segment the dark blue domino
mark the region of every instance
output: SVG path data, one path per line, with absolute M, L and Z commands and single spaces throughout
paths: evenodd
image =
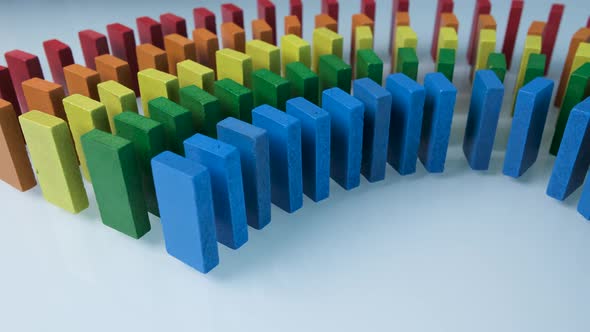
M 504 87 L 494 72 L 490 70 L 478 70 L 475 75 L 469 111 L 463 145 L 463 150 L 469 164 L 473 170 L 488 170 L 493 147 L 499 116 L 501 109 L 504 92 Z
M 171 152 L 165 151 L 153 158 L 151 162 L 156 192 L 159 204 L 161 220 L 166 249 L 169 254 L 201 272 L 206 273 L 218 265 L 219 261 L 210 175 L 206 167 Z
M 303 186 L 303 192 L 315 202 L 321 201 L 329 196 L 330 174 L 330 114 L 303 97 L 299 97 L 288 100 L 286 106 L 286 112 L 301 121 L 302 164 Z
M 547 195 L 559 200 L 564 200 L 583 183 L 590 164 L 590 97 L 574 107 L 569 116 L 559 150 L 554 165 L 552 173 L 547 190 Z M 585 191 L 583 196 L 589 195 Z
M 520 89 L 517 96 L 512 124 L 505 156 L 503 171 L 504 174 L 515 178 L 519 177 L 527 171 L 529 167 L 533 165 L 537 158 L 549 107 L 554 85 L 553 81 L 542 77 L 538 77 Z
M 443 172 L 445 164 L 455 104 L 456 100 L 457 90 L 444 74 L 437 72 L 426 75 L 424 80 L 425 96 L 424 111 L 422 125 L 420 144 L 418 155 L 420 160 L 428 172 L 435 173 Z
M 369 182 L 376 182 L 384 179 L 387 160 L 387 151 L 391 113 L 392 97 L 388 91 L 369 78 L 363 78 L 354 81 L 353 84 L 354 97 L 361 101 L 365 107 L 363 133 L 363 140 L 361 172 Z
M 250 124 L 232 117 L 229 117 L 217 124 L 217 136 L 220 141 L 230 144 L 236 147 L 240 154 L 241 166 L 243 178 L 244 192 L 248 225 L 256 229 L 263 229 L 271 220 L 270 175 L 269 152 L 269 140 L 266 130 L 254 126 Z
M 268 105 L 262 105 L 255 108 L 252 112 L 253 125 L 264 129 L 268 132 L 270 153 L 271 185 L 271 199 L 273 204 L 290 213 L 295 211 L 302 207 L 303 200 L 302 195 L 302 166 L 301 143 L 301 124 L 298 119 L 286 113 Z
M 331 118 L 331 177 L 347 191 L 356 187 L 360 184 L 360 174 L 362 155 L 362 150 L 364 107 L 363 103 L 337 87 L 323 91 L 321 102 L 322 102 L 322 108 L 330 114 Z
M 416 170 L 417 157 L 420 143 L 421 132 L 425 94 L 424 88 L 413 80 L 402 73 L 388 75 L 386 82 L 386 88 L 392 95 L 391 121 L 389 135 L 388 162 L 402 175 L 413 174 Z
M 218 241 L 230 248 L 236 249 L 243 245 L 248 239 L 248 235 L 240 158 L 238 150 L 233 146 L 201 134 L 197 134 L 185 140 L 184 144 L 186 157 L 199 163 L 208 168 L 210 174 Z

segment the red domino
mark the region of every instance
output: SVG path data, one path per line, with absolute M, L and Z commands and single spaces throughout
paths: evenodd
M 542 38 L 542 54 L 546 55 L 545 75 L 547 75 L 553 52 L 562 17 L 565 5 L 561 4 L 553 4 L 551 8 L 547 23 L 543 31 Z
M 323 14 L 327 14 L 335 20 L 338 21 L 339 11 L 339 5 L 338 0 L 322 0 L 322 7 L 321 11 Z
M 136 19 L 136 23 L 138 31 L 139 36 L 140 44 L 151 44 L 161 49 L 164 49 L 163 34 L 162 27 L 161 23 L 149 17 L 145 16 Z
M 516 38 L 518 33 L 521 18 L 523 9 L 524 1 L 522 0 L 512 0 L 505 36 L 502 49 L 502 53 L 505 55 L 507 67 L 508 71 L 510 69 L 512 61 Z
M 187 31 L 186 20 L 181 17 L 171 13 L 167 13 L 160 15 L 160 22 L 162 26 L 162 31 L 164 36 L 171 34 L 178 34 L 182 36 L 187 37 Z
M 108 43 L 106 36 L 93 30 L 84 30 L 79 32 L 79 38 L 83 55 L 85 60 L 86 67 L 87 67 L 96 71 L 95 60 L 96 57 L 104 54 L 109 54 L 109 50 Z
M 276 9 L 274 4 L 269 0 L 257 0 L 258 18 L 263 19 L 270 25 L 273 31 L 273 44 L 277 45 L 276 44 Z
M 409 0 L 393 0 L 392 13 L 392 17 L 389 37 L 389 53 L 391 54 L 393 50 L 393 43 L 392 43 L 395 37 L 396 36 L 393 36 L 394 29 L 396 25 L 396 21 L 395 20 L 397 12 L 409 12 Z
M 16 93 L 10 75 L 9 69 L 0 65 L 0 99 L 6 100 L 12 104 L 15 111 L 17 115 L 21 114 L 19 105 Z
M 216 25 L 215 14 L 206 8 L 202 7 L 193 9 L 193 14 L 195 25 L 195 29 L 204 28 L 214 34 L 217 34 L 216 29 Z
M 436 12 L 432 43 L 431 48 L 431 56 L 433 60 L 436 60 L 438 49 L 438 43 L 440 27 L 440 18 L 442 13 L 452 13 L 454 6 L 453 0 L 438 0 L 437 8 Z
M 107 31 L 113 55 L 127 62 L 129 65 L 134 83 L 133 89 L 138 95 L 139 91 L 137 81 L 138 64 L 136 50 L 136 43 L 133 29 L 118 23 L 114 23 L 107 25 Z
M 18 50 L 15 50 L 5 53 L 5 57 L 10 74 L 20 107 L 20 114 L 28 112 L 28 106 L 22 88 L 22 82 L 35 77 L 44 79 L 44 77 L 38 57 L 34 55 Z
M 303 23 L 302 18 L 303 10 L 303 6 L 301 0 L 290 0 L 290 12 L 289 10 L 290 15 L 293 15 L 298 17 L 299 21 L 301 24 Z
M 590 28 L 590 16 L 587 21 L 586 26 L 588 28 Z
M 469 41 L 469 45 L 467 51 L 467 59 L 469 64 L 473 66 L 474 60 L 474 56 L 476 47 L 475 43 L 479 32 L 478 29 L 479 16 L 485 14 L 490 14 L 491 10 L 491 4 L 489 0 L 477 0 L 475 7 L 473 16 L 472 21 L 472 27 Z
M 239 26 L 243 29 L 244 27 L 244 19 L 243 10 L 239 7 L 231 3 L 222 4 L 221 8 L 222 14 L 222 23 L 231 22 Z
M 66 90 L 66 85 L 64 73 L 63 68 L 67 66 L 75 63 L 73 57 L 71 49 L 68 45 L 56 39 L 44 41 L 43 45 L 46 56 L 52 76 L 54 82 L 60 85 Z
M 361 5 L 361 13 L 364 14 L 374 21 L 375 20 L 375 16 L 376 6 L 375 0 L 362 0 Z

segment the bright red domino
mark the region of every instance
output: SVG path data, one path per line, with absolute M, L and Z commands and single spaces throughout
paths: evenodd
M 586 26 L 588 28 L 590 28 L 590 16 L 587 21 Z
M 392 41 L 396 38 L 393 36 L 393 32 L 396 25 L 396 21 L 395 20 L 397 12 L 409 12 L 409 0 L 393 0 L 391 25 L 390 29 L 389 48 L 389 54 L 391 54 L 393 49 L 393 45 Z
M 502 49 L 502 53 L 505 55 L 507 67 L 508 71 L 510 69 L 514 51 L 515 43 L 518 32 L 523 9 L 524 1 L 522 0 L 512 0 L 505 36 Z
M 79 38 L 83 55 L 85 60 L 86 67 L 91 69 L 96 70 L 95 61 L 94 59 L 98 56 L 105 54 L 109 54 L 109 50 L 108 43 L 106 36 L 93 30 L 84 30 L 79 32 Z
M 231 22 L 239 26 L 243 29 L 244 27 L 244 19 L 243 10 L 239 7 L 231 3 L 226 4 L 222 4 L 221 8 L 222 16 L 222 23 Z
M 323 14 L 327 14 L 335 20 L 338 21 L 339 11 L 339 5 L 338 0 L 322 0 L 322 7 L 321 11 Z
M 160 22 L 162 26 L 162 31 L 164 36 L 171 34 L 178 34 L 182 36 L 187 37 L 187 29 L 186 20 L 181 17 L 171 13 L 167 13 L 160 15 Z
M 193 9 L 193 16 L 195 24 L 195 29 L 204 28 L 214 34 L 217 34 L 216 29 L 216 23 L 215 14 L 206 8 L 201 7 Z
M 139 36 L 140 44 L 151 44 L 161 49 L 164 49 L 163 35 L 162 26 L 159 22 L 149 17 L 145 16 L 136 19 L 136 22 Z
M 6 100 L 12 104 L 15 111 L 17 115 L 21 114 L 19 105 L 15 90 L 10 75 L 9 69 L 0 65 L 0 99 Z
M 300 24 L 302 24 L 303 23 L 302 18 L 303 10 L 303 6 L 301 0 L 290 0 L 289 5 L 290 3 L 290 12 L 289 10 L 290 15 L 297 16 L 299 20 Z
M 553 4 L 551 8 L 547 23 L 543 32 L 542 37 L 542 54 L 546 55 L 545 75 L 547 75 L 553 52 L 562 17 L 565 5 L 561 4 Z
M 273 34 L 273 44 L 276 45 L 276 9 L 274 4 L 269 0 L 257 0 L 258 18 L 263 19 L 270 25 L 273 31 L 272 36 Z
M 375 16 L 376 6 L 375 0 L 362 0 L 361 5 L 361 13 L 364 14 L 372 20 L 374 21 L 375 20 Z
M 479 16 L 483 14 L 490 14 L 491 10 L 491 4 L 489 0 L 477 0 L 475 7 L 473 16 L 472 21 L 472 26 L 467 53 L 467 59 L 469 64 L 473 66 L 474 60 L 474 54 L 476 50 L 477 45 L 475 45 L 476 39 L 477 39 L 478 29 Z
M 68 45 L 56 39 L 52 39 L 44 42 L 43 45 L 46 56 L 52 76 L 54 82 L 60 85 L 65 89 L 66 87 L 65 77 L 64 73 L 63 68 L 67 66 L 75 63 L 71 49 Z
M 438 43 L 440 27 L 440 18 L 442 13 L 452 13 L 454 8 L 454 4 L 453 0 L 438 0 L 437 8 L 436 12 L 432 43 L 431 48 L 431 56 L 433 60 L 436 60 L 438 49 Z
M 5 53 L 5 58 L 15 90 L 20 108 L 20 115 L 29 111 L 28 106 L 23 92 L 22 83 L 23 82 L 29 79 L 37 77 L 43 79 L 44 77 L 38 57 L 32 54 L 18 50 L 15 50 Z
M 137 95 L 139 92 L 137 78 L 138 66 L 136 50 L 136 43 L 133 30 L 128 27 L 118 23 L 115 23 L 107 25 L 107 31 L 110 43 L 112 54 L 128 63 L 131 71 L 133 83 L 133 89 Z

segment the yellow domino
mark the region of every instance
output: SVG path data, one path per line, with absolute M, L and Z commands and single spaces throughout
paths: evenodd
M 138 112 L 136 95 L 135 95 L 134 91 L 115 81 L 111 80 L 98 84 L 98 91 L 101 103 L 105 106 L 109 122 L 110 128 L 112 133 L 115 134 L 114 117 L 119 114 L 125 111 Z
M 343 36 L 325 27 L 321 27 L 323 28 L 318 28 L 313 31 L 313 70 L 317 72 L 319 57 L 323 55 L 332 54 L 342 58 L 343 50 Z
M 192 60 L 185 60 L 177 64 L 177 70 L 179 86 L 181 88 L 191 85 L 195 85 L 204 90 L 212 94 L 213 94 L 213 90 L 215 78 L 215 74 L 213 69 L 196 62 Z
M 249 55 L 227 48 L 216 52 L 216 60 L 218 71 L 217 75 L 219 80 L 226 78 L 231 79 L 238 83 L 247 87 L 250 87 L 251 76 L 252 72 L 252 59 Z
M 81 142 L 81 136 L 94 129 L 98 129 L 104 131 L 109 132 L 109 124 L 106 109 L 103 104 L 85 96 L 74 94 L 63 99 L 64 106 L 71 132 L 82 170 L 82 173 L 88 181 L 90 178 L 84 153 Z
M 527 35 L 525 41 L 524 49 L 521 58 L 519 70 L 517 75 L 517 79 L 515 84 L 513 96 L 515 99 L 519 89 L 523 86 L 524 79 L 526 72 L 526 68 L 528 64 L 529 58 L 531 54 L 541 54 L 542 40 L 541 36 L 537 35 Z
M 472 79 L 474 74 L 478 70 L 486 68 L 489 55 L 495 51 L 496 43 L 496 31 L 492 29 L 481 29 L 480 32 L 476 53 L 476 58 L 472 72 Z
M 447 49 L 454 49 L 456 52 L 458 48 L 458 37 L 457 33 L 455 29 L 451 27 L 441 27 L 439 34 L 438 46 L 437 55 L 437 60 L 439 52 L 440 54 L 440 49 L 444 48 Z
M 588 62 L 590 62 L 590 43 L 580 43 L 577 49 L 573 59 L 571 69 L 567 79 L 566 85 L 565 86 L 567 87 L 569 83 L 569 80 L 573 72 L 583 65 Z
M 280 49 L 273 45 L 261 40 L 255 39 L 256 40 L 251 40 L 246 43 L 246 54 L 252 58 L 252 66 L 254 71 L 260 69 L 267 69 L 273 72 L 278 75 L 282 74 L 281 73 L 280 60 Z
M 303 39 L 293 34 L 281 36 L 281 40 L 282 68 L 285 73 L 285 66 L 290 63 L 295 62 L 300 62 L 307 66 L 307 67 L 311 67 L 311 47 L 309 43 Z
M 68 127 L 65 121 L 57 117 L 35 110 L 20 115 L 19 120 L 37 178 L 44 198 L 49 202 L 72 213 L 77 213 L 87 208 L 89 204 L 81 176 L 76 155 Z
M 371 29 L 370 26 L 359 26 L 356 28 L 355 37 L 355 44 L 356 50 L 365 49 L 372 49 L 373 47 L 373 34 Z
M 165 97 L 175 102 L 179 102 L 179 83 L 177 77 L 173 75 L 151 68 L 140 71 L 138 74 L 138 78 L 142 104 L 143 112 L 146 117 L 149 117 L 148 101 L 160 97 Z
M 417 35 L 413 29 L 409 26 L 398 26 L 396 29 L 395 43 L 391 61 L 392 64 L 397 64 L 396 59 L 398 52 L 399 48 L 412 48 L 416 49 L 418 41 Z M 392 69 L 396 66 L 392 65 Z

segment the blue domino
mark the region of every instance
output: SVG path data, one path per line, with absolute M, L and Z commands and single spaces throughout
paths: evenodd
M 242 170 L 247 219 L 248 225 L 256 229 L 263 229 L 271 220 L 270 175 L 269 152 L 269 140 L 266 130 L 254 126 L 250 124 L 232 117 L 229 117 L 217 124 L 217 136 L 220 141 L 230 144 L 236 147 L 240 153 L 241 169 Z
M 331 118 L 331 177 L 340 185 L 345 189 L 350 190 L 360 185 L 360 174 L 362 155 L 362 150 L 364 107 L 363 103 L 349 94 L 338 88 L 332 88 L 323 91 L 321 102 L 322 102 L 322 108 L 330 114 Z
M 426 75 L 424 80 L 425 98 L 420 144 L 418 154 L 420 160 L 428 172 L 435 173 L 443 172 L 446 159 L 457 92 L 455 86 L 448 80 L 444 74 L 436 72 Z
M 286 104 L 286 113 L 300 120 L 301 124 L 301 128 L 303 191 L 309 198 L 318 203 L 329 196 L 330 174 L 330 114 L 303 97 L 299 97 L 288 100 Z
M 264 129 L 267 131 L 269 139 L 271 180 L 271 201 L 280 208 L 290 213 L 295 211 L 302 207 L 303 199 L 301 140 L 301 124 L 298 119 L 286 113 L 268 105 L 262 105 L 253 109 L 252 113 L 253 125 Z
M 206 273 L 218 265 L 219 261 L 210 175 L 206 167 L 166 150 L 151 160 L 156 194 L 158 200 L 163 233 L 167 252 L 172 256 L 201 272 Z
M 415 172 L 420 142 L 424 103 L 425 99 L 425 92 L 423 87 L 407 76 L 401 73 L 388 75 L 386 82 L 386 88 L 392 95 L 391 121 L 389 135 L 388 162 L 402 175 L 407 175 Z
M 533 165 L 537 158 L 549 108 L 554 85 L 553 81 L 542 77 L 538 77 L 520 89 L 517 96 L 512 124 L 505 156 L 503 171 L 504 174 L 515 178 L 519 177 L 523 174 Z
M 219 242 L 233 249 L 237 249 L 248 241 L 248 235 L 243 187 L 241 170 L 240 157 L 238 150 L 233 146 L 201 134 L 197 134 L 185 140 L 184 144 L 186 157 L 207 167 L 210 173 L 214 207 L 217 236 Z
M 387 160 L 387 152 L 392 100 L 391 94 L 385 89 L 368 77 L 353 81 L 353 85 L 354 97 L 361 101 L 365 107 L 363 132 L 361 174 L 370 182 L 376 182 L 384 179 Z
M 590 164 L 590 97 L 577 105 L 573 108 L 568 119 L 562 140 L 554 165 L 552 173 L 547 190 L 547 195 L 559 200 L 564 200 L 583 183 Z M 585 190 L 583 196 L 587 196 Z
M 469 165 L 474 170 L 487 170 L 490 162 L 499 116 L 501 109 L 504 92 L 504 86 L 493 71 L 489 70 L 478 70 L 475 75 L 472 92 L 463 145 L 463 150 Z

